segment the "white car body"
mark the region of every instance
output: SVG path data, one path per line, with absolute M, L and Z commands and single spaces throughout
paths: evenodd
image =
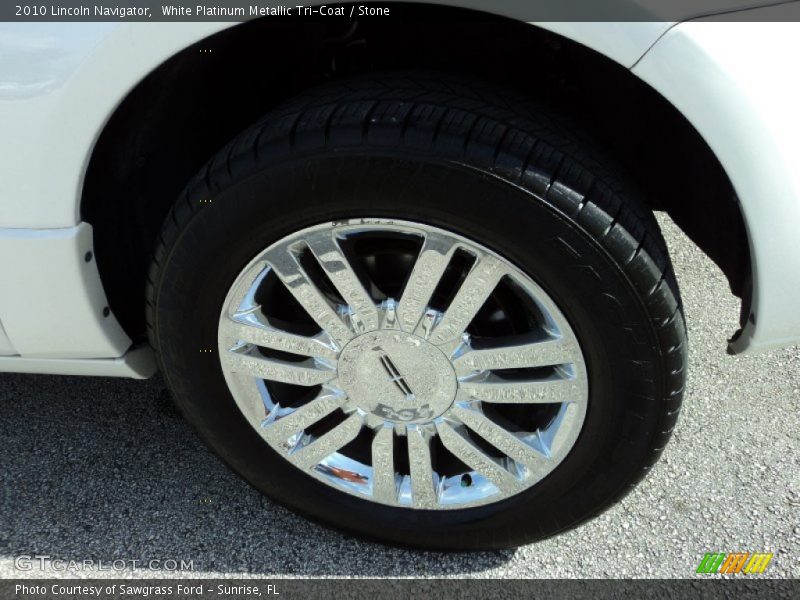
M 81 202 L 85 174 L 98 138 L 116 109 L 137 84 L 166 59 L 190 45 L 236 23 L 117 23 L 21 23 L 0 25 L 0 343 L 0 371 L 141 377 L 148 377 L 156 370 L 149 348 L 136 346 L 110 312 L 97 264 L 87 253 L 93 252 L 92 226 L 82 221 Z M 755 22 L 720 22 L 700 19 L 687 22 L 533 23 L 584 45 L 623 65 L 673 104 L 699 132 L 726 171 L 740 203 L 750 246 L 752 284 L 751 317 L 731 346 L 732 352 L 741 353 L 800 343 L 800 254 L 797 250 L 800 226 L 800 84 L 795 66 L 800 52 L 800 23 L 768 22 L 771 11 L 779 21 L 781 8 L 763 8 Z

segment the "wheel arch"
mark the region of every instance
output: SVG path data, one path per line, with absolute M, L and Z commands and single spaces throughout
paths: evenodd
M 643 187 L 653 209 L 667 210 L 685 231 L 722 267 L 734 292 L 748 300 L 749 260 L 746 243 L 742 252 L 731 254 L 731 242 L 748 236 L 726 174 L 700 135 L 669 102 L 627 70 L 669 25 L 631 23 L 634 34 L 622 44 L 604 44 L 602 37 L 570 24 L 547 24 L 561 33 L 500 16 L 419 4 L 409 13 L 421 18 L 431 16 L 429 27 L 417 27 L 412 40 L 398 23 L 378 22 L 360 29 L 375 41 L 365 54 L 359 35 L 325 23 L 258 20 L 231 27 L 232 23 L 189 27 L 170 41 L 173 56 L 141 75 L 107 120 L 89 156 L 80 196 L 80 218 L 94 226 L 98 267 L 114 314 L 132 339 L 142 338 L 144 331 L 142 298 L 149 255 L 170 206 L 190 177 L 226 142 L 277 103 L 317 83 L 352 72 L 425 66 L 469 72 L 562 105 L 601 141 L 611 147 L 616 159 Z M 685 174 L 671 189 L 659 190 L 653 184 L 676 170 Z M 703 158 L 698 162 L 682 160 L 675 151 L 689 146 Z M 520 71 L 534 64 L 539 78 L 519 78 Z M 690 191 L 701 203 L 680 194 L 689 180 L 695 182 Z M 656 29 L 642 30 L 641 25 L 658 25 Z M 639 130 L 636 136 L 626 136 L 625 131 Z M 590 98 L 590 110 L 581 104 Z M 253 71 L 266 74 L 253 78 Z

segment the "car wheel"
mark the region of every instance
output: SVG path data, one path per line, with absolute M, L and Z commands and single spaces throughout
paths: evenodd
M 593 145 L 573 133 L 549 110 L 480 82 L 421 74 L 399 74 L 356 79 L 321 87 L 276 109 L 224 148 L 189 185 L 167 218 L 151 267 L 147 311 L 150 339 L 178 405 L 214 451 L 248 482 L 275 500 L 315 520 L 369 538 L 416 547 L 454 550 L 502 548 L 537 540 L 575 526 L 619 500 L 654 465 L 675 424 L 683 390 L 686 338 L 678 291 L 655 219 Z

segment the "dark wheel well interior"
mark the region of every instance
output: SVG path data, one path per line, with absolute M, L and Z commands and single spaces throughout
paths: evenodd
M 567 114 L 609 151 L 641 189 L 653 210 L 665 210 L 692 239 L 723 269 L 734 292 L 748 302 L 749 256 L 743 220 L 729 180 L 703 139 L 672 105 L 620 65 L 583 46 L 525 23 L 460 9 L 408 3 L 397 16 L 357 20 L 270 18 L 247 22 L 214 35 L 172 57 L 141 81 L 116 110 L 97 142 L 86 175 L 82 203 L 82 218 L 94 226 L 95 252 L 109 303 L 120 323 L 134 339 L 144 338 L 144 291 L 149 257 L 166 214 L 185 184 L 219 148 L 277 104 L 316 84 L 358 73 L 403 69 L 443 70 L 477 76 L 544 100 Z

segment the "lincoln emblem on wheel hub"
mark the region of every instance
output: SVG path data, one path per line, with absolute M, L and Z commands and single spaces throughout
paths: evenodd
M 404 377 L 399 372 L 394 364 L 386 354 L 381 354 L 381 363 L 390 377 L 390 381 L 393 381 L 404 395 L 406 400 L 412 401 L 415 400 L 415 396 Z M 383 349 L 379 346 L 374 349 L 380 351 Z
M 561 462 L 576 442 L 586 413 L 588 383 L 581 349 L 565 317 L 542 289 L 513 264 L 479 244 L 431 226 L 379 219 L 325 224 L 292 234 L 267 248 L 243 270 L 228 293 L 220 319 L 219 348 L 226 382 L 243 415 L 271 448 L 302 471 L 339 490 L 391 506 L 424 509 L 448 509 L 492 503 L 514 495 L 537 483 Z
M 430 421 L 445 412 L 453 403 L 458 385 L 455 373 L 448 358 L 438 348 L 421 338 L 396 330 L 387 330 L 366 333 L 354 339 L 343 350 L 338 362 L 338 380 L 340 386 L 354 403 L 367 414 L 367 422 L 379 423 L 371 415 L 387 421 L 406 424 Z

